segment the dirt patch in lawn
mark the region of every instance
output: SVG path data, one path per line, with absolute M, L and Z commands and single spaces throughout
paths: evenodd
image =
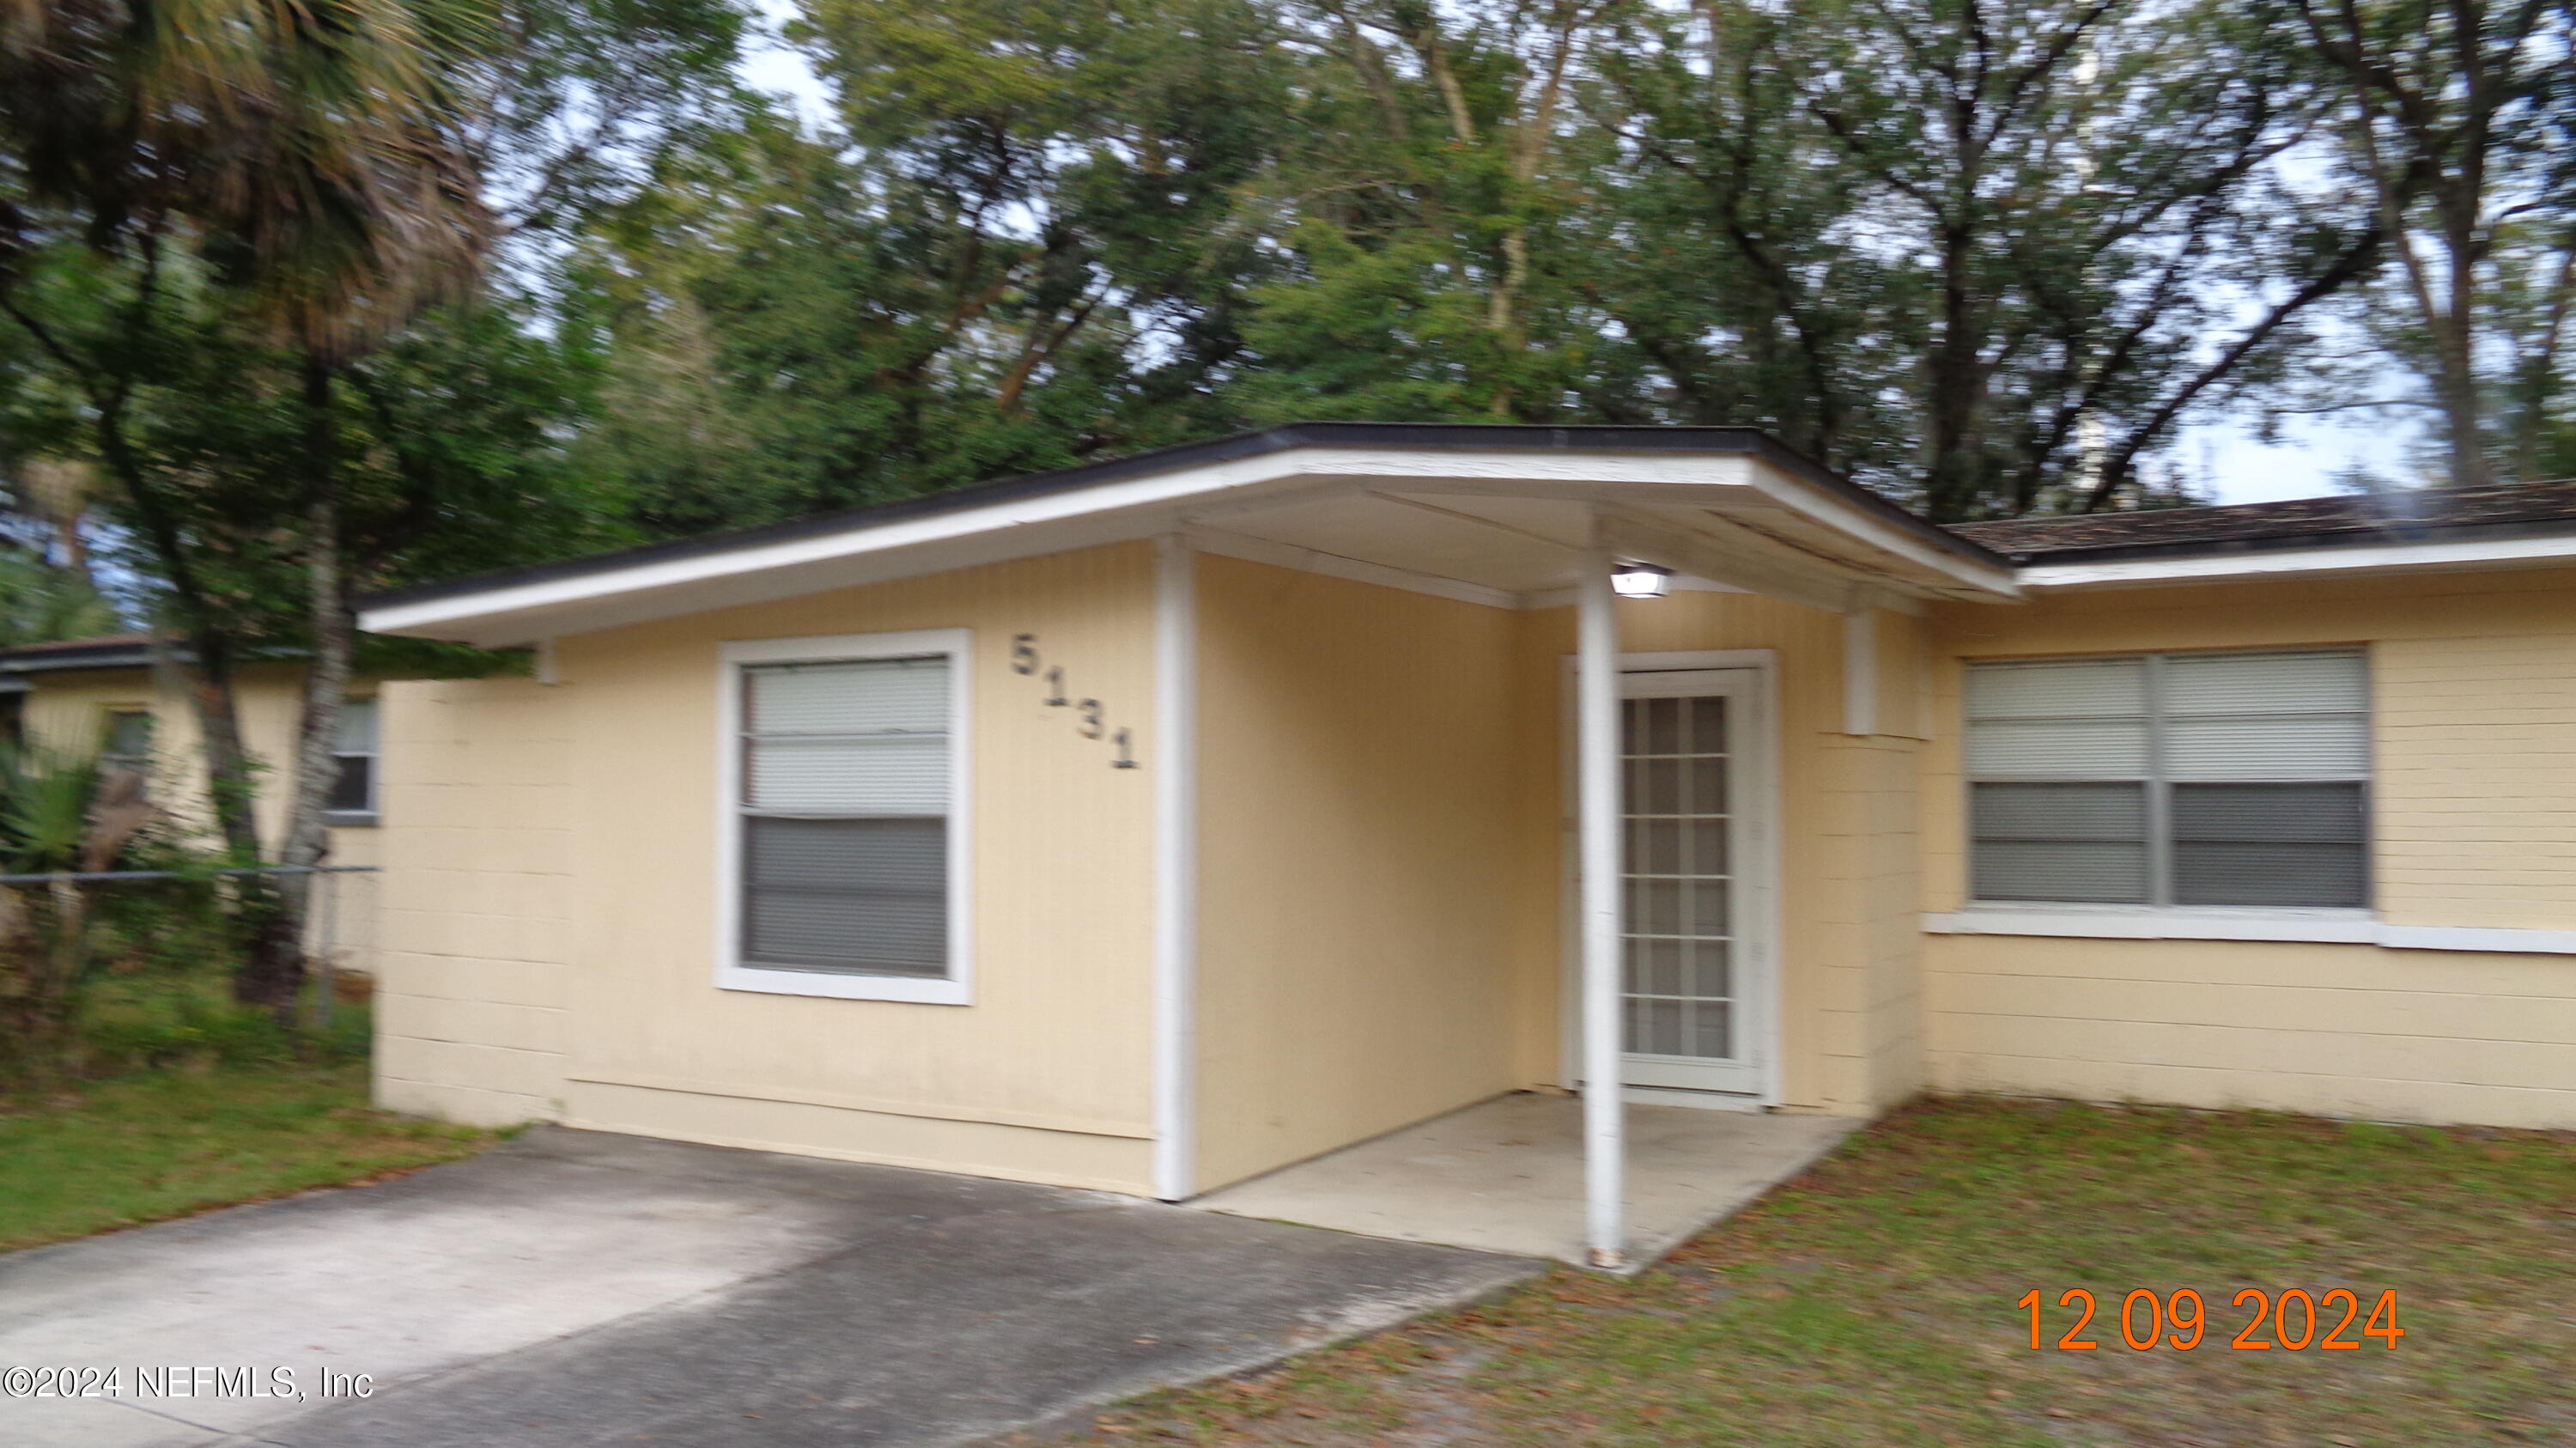
M 1932 1102 L 1902 1112 L 1632 1283 L 1563 1270 L 1494 1304 L 1292 1362 L 1262 1375 L 1131 1403 L 1054 1442 L 1292 1445 L 1856 1445 L 2349 1445 L 2576 1443 L 2576 1136 L 2399 1128 L 2288 1118 L 1977 1099 Z M 2189 1332 L 2134 1302 L 2128 1331 L 2157 1345 L 2134 1351 L 2118 1319 L 2124 1296 L 2142 1287 L 2189 1318 L 2196 1289 L 2207 1324 L 2192 1348 L 2173 1345 Z M 2082 1311 L 2058 1301 L 2071 1288 L 2094 1295 L 2088 1350 L 2058 1347 Z M 2243 1288 L 2267 1294 L 2266 1349 L 2232 1347 L 2256 1309 Z M 2364 1335 L 2384 1292 L 2403 1336 Z M 2278 1306 L 2288 1288 L 2326 1305 L 2310 1337 L 2299 1300 Z M 2034 1351 L 2025 1293 L 2041 1293 L 2043 1347 Z M 2339 1288 L 2359 1303 L 2335 1350 L 2321 1345 L 2346 1314 Z

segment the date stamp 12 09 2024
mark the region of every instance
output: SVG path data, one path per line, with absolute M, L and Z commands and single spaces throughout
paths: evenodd
M 2163 1294 L 2143 1287 L 2130 1290 L 2121 1301 L 2116 1318 L 2120 1342 L 2132 1351 L 2193 1350 L 2206 1344 L 2241 1351 L 2359 1350 L 2373 1341 L 2393 1351 L 2402 1337 L 2395 1289 L 2380 1290 L 2365 1311 L 2362 1292 L 2337 1286 L 2316 1294 L 2298 1287 L 2272 1291 L 2248 1286 L 2232 1294 L 2232 1306 L 2240 1311 L 2250 1308 L 2241 1327 L 2230 1337 L 2221 1323 L 2213 1335 L 2210 1309 L 2201 1291 L 2186 1287 Z M 2051 1344 L 2043 1318 L 2043 1292 L 2033 1288 L 2014 1303 L 2027 1312 L 2031 1350 L 2100 1350 L 2096 1294 L 2085 1288 L 2069 1288 L 2057 1295 L 2056 1306 L 2073 1314 L 2072 1322 Z

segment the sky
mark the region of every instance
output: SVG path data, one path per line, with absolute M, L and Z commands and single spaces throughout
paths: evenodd
M 2325 495 L 2337 492 L 2331 478 L 2356 462 L 2383 476 L 2402 473 L 2403 436 L 2313 417 L 2285 419 L 2279 444 L 2264 443 L 2249 420 L 2217 419 L 2185 429 L 2172 455 L 2193 477 L 2207 477 L 2219 503 L 2248 503 Z M 742 73 L 758 89 L 784 97 L 799 116 L 819 128 L 831 120 L 825 90 L 803 55 L 777 39 L 773 28 L 795 15 L 794 0 L 760 0 L 762 12 L 772 28 L 750 45 Z

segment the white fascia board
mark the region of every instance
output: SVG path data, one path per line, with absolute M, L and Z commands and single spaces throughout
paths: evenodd
M 1022 556 L 1165 532 L 1173 509 L 1195 498 L 1288 479 L 1314 470 L 1296 465 L 1301 455 L 1327 450 L 1299 449 L 954 510 L 661 560 L 642 560 L 630 566 L 367 609 L 359 626 L 370 632 L 451 637 L 450 629 L 513 615 L 531 615 L 638 593 L 936 547 L 984 535 L 1027 529 L 1045 534 L 1002 556 Z M 1123 529 L 1058 531 L 1069 523 L 1138 512 Z M 964 566 L 940 556 L 920 571 Z
M 1274 491 L 1312 495 L 1316 483 L 1424 485 L 1423 491 L 1487 491 L 1576 498 L 1604 488 L 1649 490 L 1661 501 L 1681 501 L 1687 490 L 1757 487 L 1768 497 L 1800 499 L 1800 507 L 1845 531 L 1991 596 L 2013 596 L 2009 572 L 1951 556 L 1852 506 L 1739 455 L 1488 449 L 1298 447 L 1005 501 L 609 569 L 370 608 L 359 619 L 364 630 L 499 644 L 841 586 L 1150 536 L 1194 519 L 1194 509 Z M 682 587 L 693 591 L 686 600 L 619 606 L 611 601 Z M 730 591 L 723 582 L 770 576 Z M 803 570 L 805 579 L 776 578 Z
M 1911 534 L 1907 529 L 1793 476 L 1764 469 L 1755 484 L 1771 501 L 1810 520 L 1856 537 L 1875 547 L 2001 601 L 2019 599 L 2019 574 L 2006 563 L 1983 563 L 1945 550 Z
M 2018 569 L 2017 578 L 2025 589 L 2048 591 L 2132 587 L 2200 581 L 2234 581 L 2274 577 L 2359 574 L 2413 570 L 2463 570 L 2576 560 L 2576 535 L 2514 539 L 2352 546 L 2059 565 L 2037 564 Z

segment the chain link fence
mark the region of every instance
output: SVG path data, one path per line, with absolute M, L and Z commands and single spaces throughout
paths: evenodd
M 324 865 L 180 870 L 148 869 L 0 874 L 0 1076 L 33 1079 L 165 1066 L 198 1057 L 225 1060 L 362 1053 L 366 1046 L 366 1008 L 377 969 L 377 867 Z M 307 978 L 288 1020 L 234 1003 L 233 982 L 246 956 L 237 892 L 245 877 L 263 877 L 303 896 L 301 943 Z

